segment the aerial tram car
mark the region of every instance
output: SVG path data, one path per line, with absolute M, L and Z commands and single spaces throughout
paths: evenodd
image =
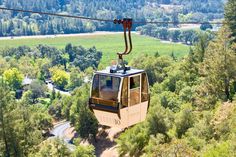
M 89 107 L 92 111 L 100 124 L 106 126 L 122 128 L 126 128 L 141 122 L 145 120 L 149 104 L 150 95 L 149 90 L 149 84 L 147 75 L 145 71 L 138 69 L 134 69 L 124 64 L 123 55 L 128 55 L 132 50 L 131 30 L 132 26 L 132 19 L 124 19 L 122 20 L 115 20 L 114 23 L 123 24 L 125 45 L 126 47 L 124 52 L 117 53 L 118 57 L 118 63 L 109 67 L 105 70 L 97 71 L 94 73 L 90 95 L 89 103 Z M 128 47 L 127 36 L 126 32 L 128 28 L 129 45 Z

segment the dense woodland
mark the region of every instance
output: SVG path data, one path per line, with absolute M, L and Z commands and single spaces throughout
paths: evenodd
M 205 23 L 207 24 L 202 24 L 200 27 L 200 29 L 179 29 L 177 28 L 173 29 L 169 29 L 166 27 L 161 27 L 157 25 L 153 24 L 149 24 L 142 26 L 137 27 L 136 30 L 138 32 L 142 35 L 146 35 L 149 36 L 163 40 L 175 42 L 180 42 L 184 44 L 192 45 L 200 40 L 199 37 L 202 34 L 206 33 L 208 34 L 208 38 L 213 39 L 215 36 L 215 32 L 214 32 L 210 30 L 214 27 L 209 23 Z
M 199 1 L 191 0 L 186 1 L 176 0 L 160 0 L 156 1 L 150 0 L 128 0 L 130 1 L 122 0 L 118 1 L 114 0 L 102 0 L 98 1 L 78 0 L 51 0 L 46 2 L 43 0 L 30 1 L 18 0 L 0 0 L 0 6 L 11 8 L 58 13 L 83 16 L 106 19 L 112 19 L 117 18 L 130 17 L 138 21 L 175 21 L 174 25 L 169 25 L 163 24 L 164 27 L 177 27 L 179 21 L 186 21 L 205 22 L 223 18 L 224 0 L 197 0 Z M 115 31 L 120 30 L 120 27 L 116 27 L 111 23 L 84 21 L 73 19 L 52 17 L 43 15 L 36 14 L 20 13 L 0 10 L 0 36 L 10 36 L 48 34 L 62 34 L 97 31 Z M 137 25 L 134 25 L 134 30 Z
M 128 63 L 135 67 L 145 69 L 148 75 L 151 88 L 151 101 L 148 116 L 145 122 L 134 126 L 122 133 L 116 141 L 120 156 L 163 156 L 167 157 L 180 156 L 231 157 L 236 156 L 236 94 L 236 14 L 236 5 L 235 0 L 229 0 L 225 9 L 225 19 L 227 23 L 219 30 L 214 38 L 209 37 L 209 33 L 201 33 L 191 49 L 188 55 L 183 58 L 177 58 L 173 55 L 169 56 L 160 56 L 157 51 L 156 56 L 137 56 Z M 0 156 L 15 156 L 19 157 L 28 156 L 42 157 L 49 156 L 94 156 L 95 150 L 92 144 L 86 147 L 79 144 L 82 139 L 94 139 L 98 131 L 98 122 L 87 106 L 90 83 L 84 81 L 84 77 L 91 78 L 94 70 L 98 69 L 102 53 L 94 47 L 86 49 L 82 46 L 74 46 L 68 43 L 64 49 L 58 49 L 45 45 L 39 45 L 32 48 L 25 46 L 0 50 Z M 53 122 L 63 119 L 69 120 L 79 135 L 72 141 L 77 148 L 72 153 L 61 139 L 49 138 L 48 132 L 53 126 Z M 50 91 L 46 86 L 45 81 L 51 78 L 58 89 L 71 91 L 69 95 L 63 95 L 54 90 Z M 31 7 L 37 8 L 34 4 L 49 5 L 44 8 L 57 7 L 56 3 L 44 3 L 40 1 L 29 2 Z M 34 80 L 29 86 L 21 84 L 26 76 Z M 19 5 L 26 3 L 26 0 L 15 3 L 0 0 L 0 3 Z M 70 6 L 67 1 L 61 1 L 58 10 L 65 9 L 64 5 Z M 208 6 L 208 12 L 221 12 L 221 9 L 212 11 Z M 135 5 L 148 3 L 140 1 L 139 3 L 131 3 Z M 167 0 L 164 0 L 160 3 L 171 3 Z M 201 11 L 202 5 L 195 10 Z M 100 2 L 98 6 L 107 4 Z M 175 0 L 176 5 L 181 3 Z M 212 5 L 218 5 L 215 1 Z

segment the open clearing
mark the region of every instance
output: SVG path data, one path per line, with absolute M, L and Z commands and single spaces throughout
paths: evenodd
M 98 50 L 103 52 L 102 65 L 109 65 L 111 62 L 111 60 L 116 60 L 117 58 L 116 53 L 124 51 L 124 41 L 123 36 L 120 32 L 116 33 L 109 33 L 103 32 L 105 33 L 94 33 L 88 34 L 68 35 L 62 36 L 58 35 L 50 36 L 46 36 L 45 38 L 36 36 L 37 37 L 28 37 L 24 38 L 24 37 L 10 39 L 6 39 L 2 38 L 0 41 L 0 49 L 3 49 L 7 47 L 15 47 L 25 45 L 32 47 L 42 44 L 53 46 L 64 50 L 65 45 L 69 43 L 76 45 L 80 45 L 84 47 L 89 48 L 95 46 Z M 129 60 L 135 56 L 140 56 L 143 54 L 154 55 L 157 51 L 161 55 L 170 55 L 173 51 L 176 56 L 180 58 L 186 55 L 189 51 L 189 47 L 185 45 L 181 44 L 171 43 L 163 43 L 159 40 L 151 37 L 143 36 L 134 33 L 132 34 L 133 44 L 133 49 L 132 54 L 124 58 Z

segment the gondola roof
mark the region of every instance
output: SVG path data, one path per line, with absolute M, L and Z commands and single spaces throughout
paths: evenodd
M 123 70 L 118 71 L 115 73 L 111 73 L 110 71 L 110 67 L 107 67 L 105 70 L 97 71 L 96 70 L 95 74 L 99 74 L 109 76 L 124 77 L 125 77 L 137 74 L 144 72 L 146 71 L 139 69 L 134 69 L 130 68 L 132 69 L 126 71 L 126 73 L 123 73 Z

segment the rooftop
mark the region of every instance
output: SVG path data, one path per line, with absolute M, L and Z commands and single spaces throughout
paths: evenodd
M 32 82 L 34 80 L 27 77 L 25 77 L 22 82 L 22 85 L 25 86 L 26 85 L 30 85 Z
M 124 75 L 123 70 L 121 70 L 115 73 L 110 73 L 110 67 L 108 67 L 104 70 L 103 70 L 95 72 L 96 74 L 100 74 L 112 76 L 116 76 L 123 77 L 133 75 L 144 72 L 144 70 L 136 69 L 131 68 L 129 71 L 128 69 Z

